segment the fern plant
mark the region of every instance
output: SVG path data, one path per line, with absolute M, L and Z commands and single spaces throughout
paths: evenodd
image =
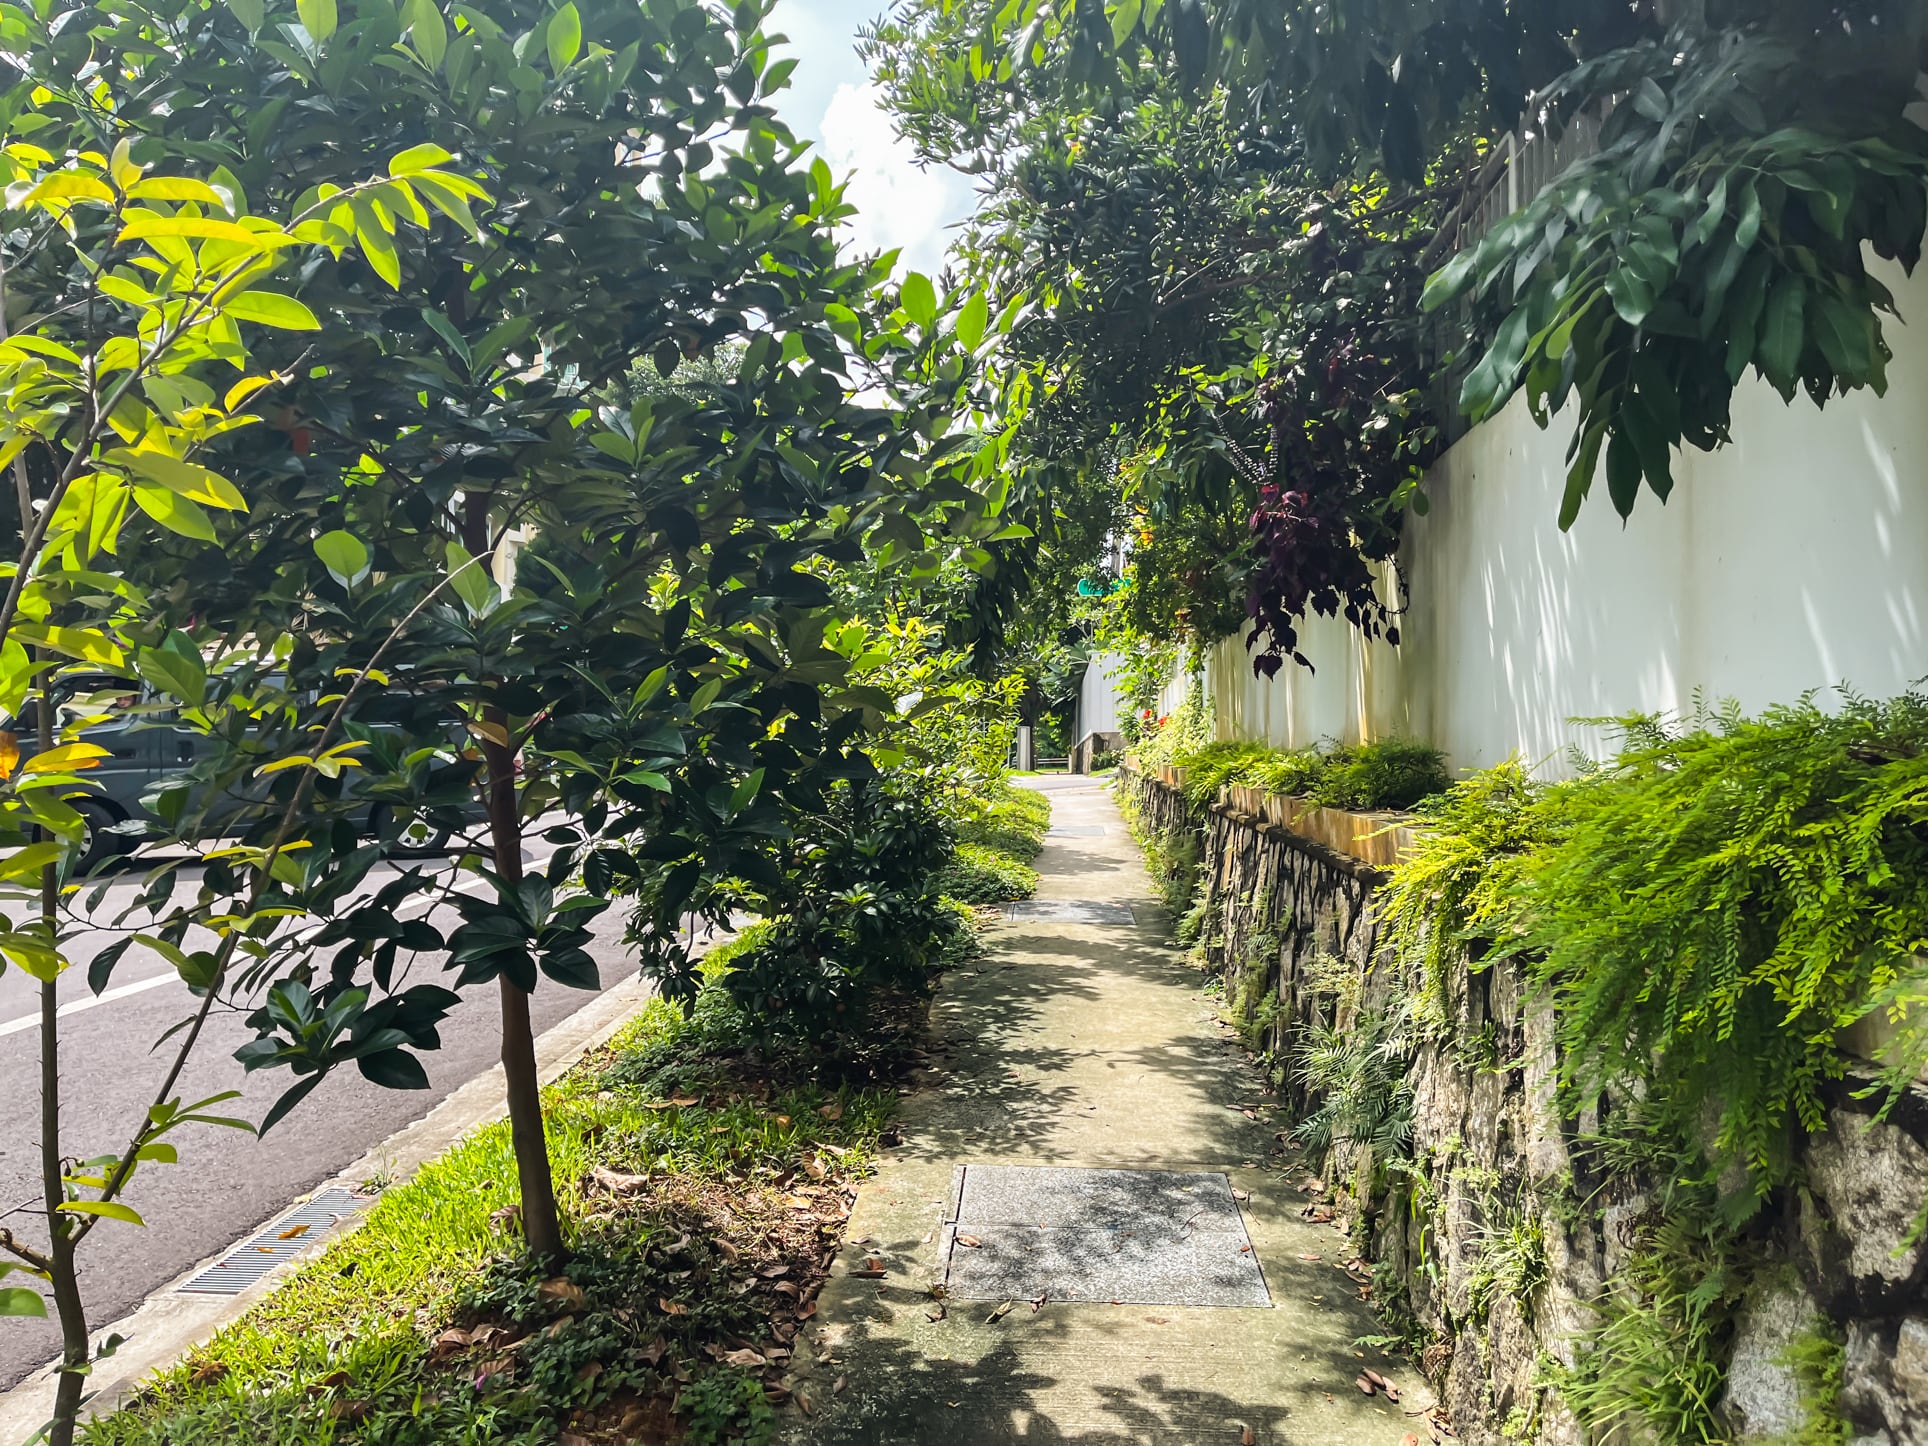
M 1413 1128 L 1414 1096 L 1410 1075 L 1415 1039 L 1393 1012 L 1362 1012 L 1340 1024 L 1314 1023 L 1297 1046 L 1293 1063 L 1309 1095 L 1320 1103 L 1296 1128 L 1297 1138 L 1317 1152 L 1338 1143 L 1365 1145 L 1382 1160 L 1404 1159 L 1409 1153 Z
M 1879 1009 L 1905 1023 L 1922 1008 L 1920 953 L 1928 942 L 1928 700 L 1911 694 L 1884 704 L 1851 698 L 1839 715 L 1824 714 L 1809 698 L 1749 720 L 1733 706 L 1692 718 L 1693 727 L 1654 734 L 1650 727 L 1609 767 L 1557 792 L 1557 819 L 1519 873 L 1500 881 L 1510 902 L 1480 922 L 1513 922 L 1518 943 L 1537 953 L 1535 975 L 1554 992 L 1566 1077 L 1588 1096 L 1611 1086 L 1639 1087 L 1662 1097 L 1711 1101 L 1719 1115 L 1716 1153 L 1746 1164 L 1757 1201 L 1788 1173 L 1792 1127 L 1824 1128 L 1823 1083 L 1843 1073 L 1839 1031 Z M 1897 1085 L 1915 1073 L 1921 1057 L 1904 1048 L 1891 1071 Z M 1471 898 L 1490 898 L 1491 879 Z

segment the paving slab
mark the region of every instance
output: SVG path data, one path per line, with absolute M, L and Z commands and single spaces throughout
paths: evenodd
M 1108 926 L 1131 926 L 1135 921 L 1131 907 L 1126 904 L 1108 901 L 1050 899 L 1022 901 L 1007 905 L 1005 916 L 1013 920 L 1041 921 Z
M 1100 925 L 1087 916 L 1009 918 L 992 926 L 984 960 L 945 979 L 933 1013 L 934 1061 L 900 1111 L 901 1145 L 889 1150 L 855 1201 L 846 1248 L 823 1291 L 814 1325 L 799 1341 L 792 1388 L 811 1408 L 786 1412 L 783 1438 L 800 1446 L 1000 1446 L 1004 1443 L 1177 1446 L 1183 1443 L 1396 1446 L 1432 1400 L 1416 1371 L 1355 1340 L 1384 1332 L 1341 1267 L 1353 1254 L 1336 1228 L 1304 1218 L 1307 1201 L 1273 1157 L 1275 1130 L 1257 1069 L 1218 1025 L 1201 976 L 1165 943 L 1165 918 L 1115 807 L 1099 785 L 1053 782 L 1054 834 L 1068 825 L 1105 828 L 1106 834 L 1049 838 L 1039 860 L 1039 902 L 1122 905 L 1131 921 Z M 1240 1243 L 1221 1210 L 1179 1235 L 1169 1212 L 1215 1177 L 1232 1197 L 1258 1286 L 1241 1305 L 1146 1302 L 1124 1285 L 1096 1285 L 1104 1247 L 1152 1258 L 1162 1299 L 1214 1284 L 1221 1255 Z M 1363 1396 L 1351 1383 L 1368 1364 L 1404 1389 L 1400 1404 Z M 1133 1199 L 1144 1217 L 1145 1248 L 1106 1236 Z M 957 1232 L 983 1241 L 957 1277 Z M 1013 1290 L 997 1300 L 987 1280 L 994 1267 Z M 883 1262 L 883 1277 L 852 1273 L 867 1258 Z

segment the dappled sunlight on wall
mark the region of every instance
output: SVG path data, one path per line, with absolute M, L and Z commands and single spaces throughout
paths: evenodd
M 1440 744 L 1458 767 L 1484 766 L 1516 753 L 1560 772 L 1571 744 L 1598 753 L 1603 733 L 1570 719 L 1690 708 L 1697 690 L 1713 701 L 1733 696 L 1748 710 L 1842 684 L 1874 697 L 1901 693 L 1928 671 L 1928 267 L 1911 279 L 1883 267 L 1903 313 L 1920 323 L 1886 327 L 1895 355 L 1886 399 L 1859 393 L 1817 409 L 1802 395 L 1790 406 L 1756 380 L 1735 394 L 1733 444 L 1717 453 L 1676 453 L 1676 488 L 1666 506 L 1648 492 L 1623 524 L 1599 482 L 1571 533 L 1556 528 L 1571 418 L 1561 415 L 1542 433 L 1518 398 L 1496 419 L 1471 431 L 1437 464 L 1430 480 L 1431 515 L 1413 520 L 1404 556 L 1412 595 L 1401 649 L 1361 644 L 1343 623 L 1315 619 L 1305 637 L 1316 675 L 1288 666 L 1276 680 L 1253 679 L 1238 640 L 1220 645 L 1209 672 L 1222 734 L 1293 744 L 1407 733 Z

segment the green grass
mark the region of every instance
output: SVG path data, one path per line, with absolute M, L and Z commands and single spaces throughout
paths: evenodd
M 959 843 L 953 863 L 938 875 L 939 887 L 944 894 L 963 903 L 977 905 L 1002 903 L 1029 898 L 1036 890 L 1040 879 L 1036 870 L 1012 855 L 980 844 Z
M 690 1017 L 660 1000 L 547 1092 L 549 1147 L 574 1254 L 558 1286 L 520 1264 L 512 1211 L 517 1195 L 506 1123 L 484 1128 L 378 1199 L 364 1222 L 233 1326 L 159 1378 L 131 1405 L 84 1428 L 88 1446 L 181 1446 L 219 1442 L 409 1446 L 467 1442 L 554 1443 L 563 1428 L 608 1441 L 621 1413 L 682 1403 L 681 1425 L 697 1440 L 761 1439 L 771 1415 L 755 1375 L 713 1365 L 712 1349 L 770 1348 L 799 1304 L 750 1267 L 781 1263 L 800 1288 L 821 1274 L 821 1252 L 841 1231 L 842 1199 L 833 1187 L 866 1169 L 895 1102 L 893 1088 L 795 1079 L 796 1069 L 743 1048 L 741 1020 L 713 982 Z M 450 1349 L 444 1330 L 480 1328 L 497 1336 Z M 823 1206 L 801 1215 L 800 1198 Z M 608 1182 L 647 1176 L 639 1187 Z
M 959 823 L 956 830 L 959 842 L 993 850 L 1027 864 L 1042 851 L 1044 837 L 1050 828 L 1051 806 L 1048 797 L 1036 790 L 1018 788 L 1007 784 L 991 793 L 981 802 L 977 814 Z

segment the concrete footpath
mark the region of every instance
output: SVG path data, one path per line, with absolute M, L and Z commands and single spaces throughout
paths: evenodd
M 1083 779 L 1037 779 L 1055 804 L 1037 906 L 992 929 L 981 964 L 945 979 L 934 1013 L 935 1060 L 904 1104 L 901 1141 L 860 1191 L 844 1248 L 799 1354 L 785 1436 L 796 1443 L 1301 1443 L 1392 1445 L 1425 1426 L 1416 1413 L 1432 1402 L 1417 1372 L 1353 1341 L 1382 1331 L 1342 1267 L 1350 1254 L 1335 1227 L 1304 1218 L 1311 1202 L 1280 1158 L 1260 1075 L 1216 1021 L 1200 975 L 1163 943 L 1168 931 L 1139 856 L 1107 791 Z M 1369 1366 L 1404 1390 L 1399 1402 L 1354 1384 Z

